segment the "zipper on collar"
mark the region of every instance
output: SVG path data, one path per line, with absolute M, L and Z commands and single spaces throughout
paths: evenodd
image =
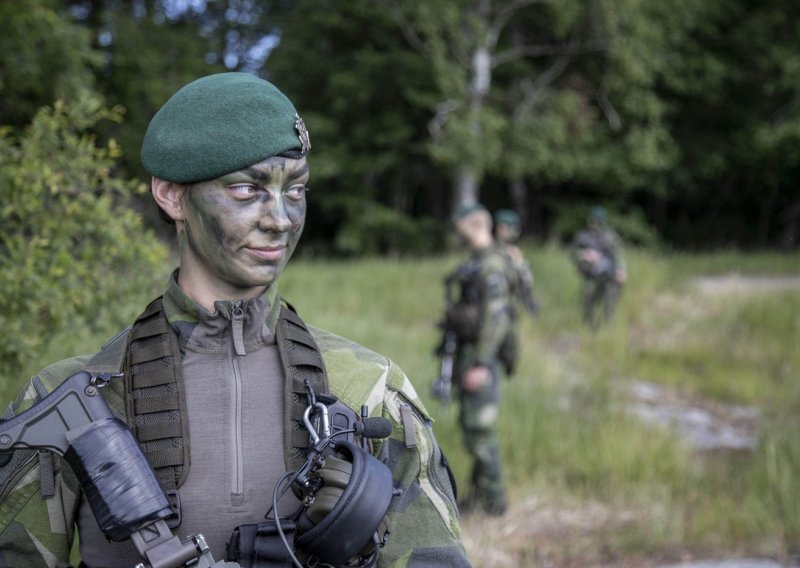
M 231 307 L 231 319 L 233 340 L 235 351 L 237 355 L 246 355 L 243 336 L 244 313 L 242 300 L 232 302 Z

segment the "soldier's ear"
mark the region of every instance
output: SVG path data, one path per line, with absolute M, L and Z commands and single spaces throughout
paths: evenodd
M 174 221 L 180 221 L 184 220 L 183 203 L 182 199 L 187 186 L 153 177 L 151 181 L 151 191 L 156 202 L 159 207 L 168 217 Z

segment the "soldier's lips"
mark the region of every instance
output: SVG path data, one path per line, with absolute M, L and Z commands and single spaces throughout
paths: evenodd
M 246 251 L 253 256 L 261 260 L 272 261 L 280 260 L 286 252 L 286 245 L 273 245 L 275 246 L 259 247 L 245 247 Z

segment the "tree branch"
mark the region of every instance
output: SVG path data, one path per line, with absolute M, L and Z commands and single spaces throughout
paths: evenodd
M 520 87 L 525 95 L 523 102 L 518 105 L 514 112 L 516 118 L 519 118 L 533 107 L 546 87 L 562 75 L 568 66 L 572 58 L 569 48 L 555 59 L 551 65 L 537 77 L 536 82 L 524 81 L 520 83 Z M 570 41 L 570 45 L 579 43 L 574 38 Z
M 569 44 L 565 47 L 561 44 L 524 45 L 510 48 L 505 51 L 498 54 L 493 58 L 493 67 L 497 67 L 505 63 L 518 59 L 526 57 L 539 57 L 551 55 L 566 55 L 571 56 L 602 51 L 605 49 L 605 43 L 600 41 L 594 41 L 580 46 L 580 42 L 570 40 Z
M 460 106 L 460 102 L 450 99 L 436 104 L 436 113 L 432 119 L 428 123 L 428 130 L 434 140 L 440 138 L 443 132 L 443 128 L 448 119 L 450 114 Z
M 608 97 L 608 91 L 607 87 L 603 86 L 595 92 L 595 96 L 599 107 L 605 116 L 612 131 L 617 132 L 622 128 L 622 122 L 619 114 Z
M 430 49 L 426 42 L 418 35 L 413 25 L 405 16 L 402 12 L 398 0 L 394 0 L 390 2 L 390 10 L 393 18 L 399 27 L 401 32 L 411 47 L 426 55 L 430 55 Z

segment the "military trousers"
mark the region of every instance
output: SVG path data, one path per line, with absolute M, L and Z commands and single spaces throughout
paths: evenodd
M 475 506 L 494 513 L 500 513 L 505 510 L 507 503 L 506 491 L 499 445 L 498 428 L 500 397 L 499 365 L 496 360 L 490 363 L 491 376 L 489 382 L 477 391 L 469 391 L 459 388 L 458 392 L 459 402 L 459 418 L 465 447 L 474 461 L 470 477 L 470 486 L 466 502 L 470 506 Z M 467 367 L 459 365 L 459 378 L 466 372 Z M 461 361 L 466 361 L 462 356 Z
M 583 284 L 582 300 L 583 318 L 585 323 L 594 328 L 598 327 L 602 323 L 611 319 L 620 296 L 622 292 L 622 284 L 613 279 L 600 279 L 586 278 Z

